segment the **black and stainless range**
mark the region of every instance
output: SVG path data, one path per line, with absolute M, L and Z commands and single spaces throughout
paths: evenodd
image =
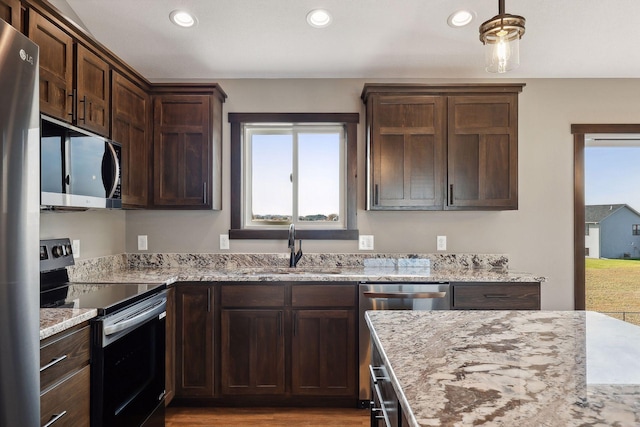
M 449 282 L 360 282 L 359 287 L 359 398 L 361 407 L 368 407 L 371 400 L 370 367 L 371 363 L 371 354 L 370 333 L 365 318 L 366 311 L 371 310 L 449 310 L 451 305 L 451 295 L 449 291 L 450 286 Z
M 166 284 L 120 283 L 88 283 L 70 282 L 66 267 L 74 264 L 70 239 L 50 239 L 40 241 L 40 257 L 41 307 L 96 308 L 99 316 L 91 321 L 91 427 L 117 426 L 122 427 L 164 427 L 165 359 Z

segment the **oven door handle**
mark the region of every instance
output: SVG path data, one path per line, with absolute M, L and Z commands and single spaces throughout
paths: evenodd
M 377 298 L 402 298 L 423 299 L 446 298 L 446 292 L 386 292 L 364 291 L 364 296 L 374 299 Z
M 166 296 L 160 300 L 152 304 L 150 308 L 146 308 L 142 311 L 135 313 L 129 317 L 122 319 L 111 325 L 105 326 L 103 331 L 105 336 L 111 335 L 121 331 L 135 327 L 147 321 L 152 318 L 157 316 L 166 311 Z

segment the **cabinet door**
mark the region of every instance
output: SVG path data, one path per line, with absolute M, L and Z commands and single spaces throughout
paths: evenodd
M 221 368 L 222 393 L 229 395 L 240 394 L 265 395 L 282 394 L 285 390 L 285 350 L 284 327 L 284 310 L 240 310 L 223 309 L 221 313 Z
M 39 89 L 40 95 L 40 109 L 42 113 L 70 122 L 71 118 L 71 108 L 73 84 L 73 39 L 61 29 L 33 10 L 29 8 L 29 24 L 28 37 L 40 47 L 39 59 L 40 71 Z
M 20 0 L 0 0 L 0 19 L 1 19 L 10 24 L 16 29 L 21 30 L 20 11 Z
M 462 208 L 517 209 L 517 94 L 489 96 L 450 96 L 448 102 L 448 209 Z
M 81 45 L 77 45 L 77 60 L 76 64 L 77 68 L 76 74 L 77 78 L 76 85 L 77 90 L 76 109 L 76 124 L 104 136 L 108 137 L 110 128 L 110 111 L 109 107 L 110 93 L 110 85 L 109 64 Z
M 214 387 L 213 332 L 214 328 L 213 313 L 213 287 L 206 285 L 180 285 L 176 290 L 176 378 L 175 393 L 176 397 L 199 396 L 210 397 L 214 395 Z
M 41 424 L 59 427 L 66 427 L 89 426 L 90 420 L 90 366 L 88 365 L 82 369 L 59 383 L 54 387 L 46 390 L 40 395 L 41 409 Z
M 114 71 L 112 75 L 112 139 L 122 144 L 122 190 L 123 206 L 128 207 L 146 207 L 148 203 L 148 196 L 150 165 L 150 153 L 148 141 L 149 136 L 150 114 L 149 96 L 145 91 L 120 74 Z
M 501 310 L 540 310 L 540 283 L 533 282 L 531 283 L 474 283 L 452 284 L 453 300 L 452 309 Z
M 154 100 L 154 147 L 154 187 L 153 202 L 155 206 L 200 209 L 211 208 L 212 163 L 211 154 L 212 141 L 211 130 L 211 95 L 159 95 Z
M 355 394 L 357 377 L 356 368 L 356 343 L 355 320 L 356 316 L 354 310 L 295 310 L 293 313 L 292 338 L 292 394 L 304 395 L 350 396 Z
M 372 115 L 369 121 L 372 125 L 370 145 L 371 167 L 370 209 L 442 209 L 445 156 L 444 98 L 436 96 L 374 96 Z

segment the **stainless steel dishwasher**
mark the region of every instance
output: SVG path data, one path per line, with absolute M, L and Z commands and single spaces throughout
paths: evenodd
M 369 367 L 371 358 L 370 334 L 364 317 L 367 310 L 449 310 L 451 295 L 449 291 L 450 286 L 448 282 L 360 282 L 359 287 L 359 398 L 361 407 L 368 407 L 371 398 L 370 375 Z

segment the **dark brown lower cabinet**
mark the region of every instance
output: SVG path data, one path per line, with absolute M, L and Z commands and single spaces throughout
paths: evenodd
M 370 370 L 371 374 L 371 388 L 372 392 L 370 413 L 371 427 L 404 427 L 409 426 L 406 415 L 398 398 L 389 377 L 380 351 L 376 345 L 372 341 L 372 353 Z
M 355 393 L 357 375 L 354 355 L 356 351 L 356 316 L 354 310 L 342 309 L 328 310 L 319 309 L 315 310 L 293 310 L 292 343 L 292 394 L 302 395 L 351 396 Z
M 48 338 L 42 341 L 40 350 L 41 418 L 41 425 L 49 423 L 58 427 L 88 426 L 90 417 L 90 328 L 87 322 Z
M 214 392 L 214 290 L 212 285 L 200 284 L 179 284 L 176 289 L 176 374 L 175 397 L 214 397 Z
M 540 310 L 541 306 L 540 286 L 540 282 L 496 283 L 474 282 L 466 282 L 462 283 L 452 283 L 452 309 L 479 310 Z
M 284 327 L 284 310 L 246 310 L 222 309 L 221 314 L 221 366 L 222 394 L 249 394 L 253 395 L 276 394 L 281 394 L 285 392 L 285 350 Z

